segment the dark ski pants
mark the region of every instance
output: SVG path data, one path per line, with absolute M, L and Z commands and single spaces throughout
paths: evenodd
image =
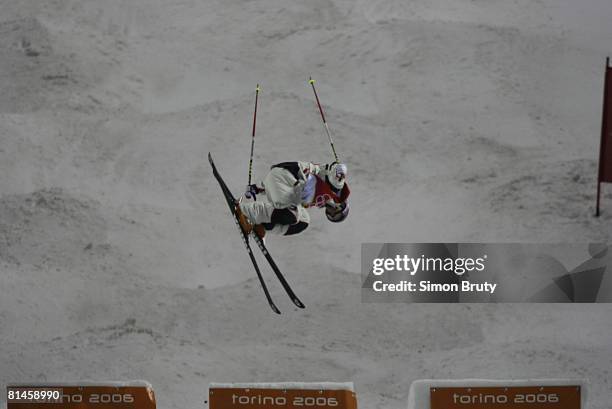
M 283 225 L 289 225 L 288 230 L 283 234 L 286 236 L 297 234 L 303 231 L 308 227 L 308 223 L 301 221 L 298 222 L 297 217 L 294 212 L 287 208 L 283 209 L 275 209 L 272 214 L 270 223 L 263 223 L 265 230 L 272 230 L 276 224 Z

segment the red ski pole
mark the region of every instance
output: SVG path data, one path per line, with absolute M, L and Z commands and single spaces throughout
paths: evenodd
M 260 90 L 259 83 L 256 87 L 255 104 L 253 120 L 252 135 L 249 166 L 248 178 L 248 182 L 245 193 L 245 197 L 249 198 L 253 197 L 256 201 L 256 192 L 251 190 L 252 173 L 252 169 L 254 150 L 254 146 L 256 126 L 256 122 L 258 99 L 258 94 Z
M 340 162 L 339 161 L 335 148 L 329 129 L 319 98 L 314 84 L 316 82 L 310 76 L 309 82 L 312 87 L 321 116 L 327 136 L 331 146 L 334 157 L 336 162 Z
M 258 101 L 258 94 L 260 90 L 259 84 L 258 83 L 256 87 L 255 104 L 253 121 L 252 134 L 251 148 L 250 155 L 249 170 L 248 181 L 248 185 L 252 184 L 251 183 L 252 177 L 252 168 L 254 149 L 254 145 L 256 126 L 257 107 Z

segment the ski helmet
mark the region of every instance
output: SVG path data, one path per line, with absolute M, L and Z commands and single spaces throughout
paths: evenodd
M 347 176 L 347 168 L 346 164 L 338 163 L 335 162 L 328 166 L 328 172 L 327 179 L 334 189 L 341 190 L 344 186 L 345 180 Z
M 336 206 L 332 205 L 326 205 L 325 212 L 327 219 L 331 222 L 337 223 L 343 221 L 347 218 L 349 211 L 349 206 L 347 201 L 344 201 Z

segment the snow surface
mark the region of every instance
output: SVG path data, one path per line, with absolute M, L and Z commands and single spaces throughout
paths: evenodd
M 15 387 L 24 386 L 36 386 L 59 387 L 93 387 L 97 386 L 106 387 L 141 387 L 153 389 L 152 385 L 149 382 L 142 380 L 114 381 L 85 381 L 79 380 L 77 381 L 51 382 L 48 381 L 44 382 L 30 382 L 26 384 L 22 383 L 11 384 L 6 385 Z
M 612 2 L 561 0 L 314 0 L 302 3 L 272 0 L 47 0 L 0 1 L 0 379 L 0 383 L 144 378 L 152 383 L 160 408 L 196 408 L 204 404 L 208 382 L 354 381 L 361 408 L 404 409 L 411 381 L 424 378 L 589 378 L 591 409 L 608 408 L 612 357 L 612 305 L 380 305 L 360 303 L 360 243 L 365 242 L 448 242 L 459 241 L 584 242 L 609 240 L 612 227 L 612 188 L 605 185 L 602 218 L 593 218 L 599 139 L 604 58 L 612 49 Z M 267 240 L 271 251 L 308 308 L 295 311 L 266 267 L 264 271 L 283 316 L 270 313 L 205 157 L 211 151 L 222 173 L 236 193 L 246 182 L 255 83 L 261 83 L 254 175 L 261 178 L 271 164 L 287 160 L 331 161 L 331 156 L 307 80 L 310 74 L 315 78 L 340 157 L 348 163 L 352 195 L 350 219 L 334 226 L 313 212 L 311 226 L 301 237 Z
M 250 383 L 212 383 L 209 385 L 209 389 L 222 388 L 256 389 L 275 389 L 320 390 L 320 389 L 327 390 L 339 390 L 354 391 L 354 384 L 351 382 L 288 382 L 283 382 Z

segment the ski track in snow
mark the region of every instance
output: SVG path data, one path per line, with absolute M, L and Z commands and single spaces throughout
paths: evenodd
M 607 409 L 612 357 L 611 311 L 609 305 L 427 305 L 361 304 L 359 291 L 360 247 L 361 242 L 516 241 L 584 242 L 609 240 L 612 223 L 612 191 L 605 185 L 602 218 L 593 218 L 600 123 L 603 64 L 612 32 L 601 18 L 612 12 L 609 2 L 594 0 L 573 7 L 572 1 L 474 1 L 322 0 L 296 5 L 273 0 L 144 2 L 139 0 L 103 2 L 67 0 L 2 2 L 0 22 L 0 355 L 0 382 L 146 379 L 153 384 L 160 408 L 200 407 L 206 398 L 208 382 L 293 381 L 354 381 L 361 408 L 405 408 L 410 381 L 422 378 L 484 377 L 503 378 L 554 377 L 590 378 L 590 408 Z M 331 155 L 306 79 L 314 76 L 341 159 L 348 162 L 352 189 L 351 218 L 335 227 L 313 212 L 311 227 L 299 238 L 266 242 L 307 310 L 294 309 L 260 256 L 262 268 L 283 316 L 270 313 L 205 157 L 209 150 L 235 194 L 246 184 L 254 84 L 262 84 L 253 175 L 261 178 L 272 163 L 288 160 L 330 161 Z

